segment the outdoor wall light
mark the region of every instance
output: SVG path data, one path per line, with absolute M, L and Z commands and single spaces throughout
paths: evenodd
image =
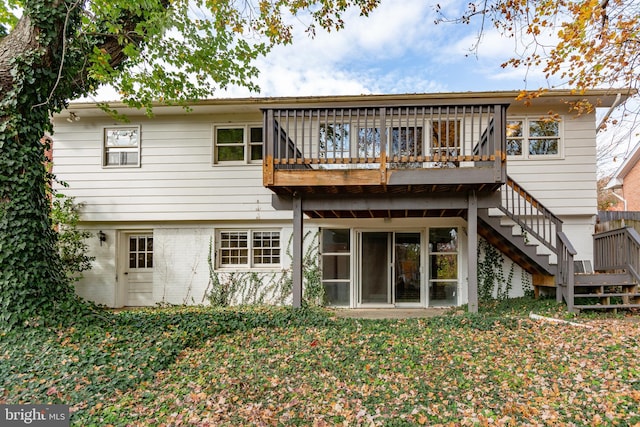
M 99 243 L 100 241 L 100 246 L 102 246 L 102 243 L 105 242 L 107 237 L 105 233 L 101 230 L 98 233 Z
M 71 112 L 70 111 L 69 116 L 66 120 L 70 123 L 81 120 L 80 119 L 80 118 L 75 112 Z

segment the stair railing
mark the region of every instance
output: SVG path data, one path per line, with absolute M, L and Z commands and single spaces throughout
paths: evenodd
M 548 248 L 553 252 L 557 254 L 557 235 L 562 229 L 562 221 L 532 195 L 514 181 L 511 177 L 507 177 L 506 183 L 501 187 L 501 194 L 502 202 L 499 208 L 506 216 L 510 218 L 526 232 Z
M 574 257 L 577 253 L 575 249 L 564 232 L 559 231 L 557 235 L 558 239 L 558 256 L 557 254 L 558 271 L 556 277 L 556 289 L 561 292 L 556 293 L 557 301 L 561 302 L 563 295 L 567 305 L 567 311 L 573 312 L 574 296 L 574 287 L 575 283 Z
M 562 220 L 555 215 L 532 195 L 519 185 L 511 178 L 507 176 L 506 182 L 501 189 L 501 204 L 498 209 L 522 228 L 522 230 L 552 251 L 557 257 L 557 270 L 556 279 L 557 297 L 560 302 L 563 296 L 567 304 L 568 310 L 573 310 L 574 296 L 574 268 L 573 257 L 577 253 L 566 235 L 562 230 Z
M 627 227 L 594 234 L 594 270 L 599 271 L 626 270 L 633 276 L 637 283 L 640 283 L 640 235 L 633 227 Z

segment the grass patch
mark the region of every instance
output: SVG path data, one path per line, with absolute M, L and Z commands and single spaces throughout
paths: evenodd
M 73 405 L 72 425 L 127 425 L 390 425 L 526 425 L 632 425 L 639 422 L 640 385 L 640 324 L 623 318 L 577 317 L 592 326 L 588 329 L 528 320 L 528 312 L 563 318 L 567 312 L 554 301 L 521 300 L 481 307 L 480 314 L 455 313 L 427 319 L 385 320 L 363 320 L 328 317 L 330 312 L 318 309 L 262 308 L 227 309 L 185 308 L 127 311 L 112 315 L 104 323 L 85 328 L 60 330 L 36 328 L 8 333 L 0 337 L 0 403 L 61 403 Z

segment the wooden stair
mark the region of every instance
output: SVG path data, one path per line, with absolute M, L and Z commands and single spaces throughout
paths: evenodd
M 640 288 L 630 273 L 596 273 L 594 274 L 575 274 L 574 283 L 574 308 L 580 310 L 607 310 L 640 308 Z
M 554 287 L 558 302 L 565 301 L 569 311 L 594 309 L 599 310 L 631 309 L 640 308 L 640 234 L 631 227 L 594 234 L 594 260 L 595 274 L 581 274 L 591 269 L 580 268 L 577 275 L 574 257 L 577 252 L 562 229 L 562 221 L 531 194 L 507 176 L 507 180 L 501 188 L 501 203 L 496 207 L 502 214 L 491 216 L 488 209 L 478 209 L 478 233 L 533 276 L 532 281 L 536 297 L 542 287 Z M 546 253 L 555 255 L 552 264 L 548 255 L 538 252 L 538 243 Z M 519 226 L 527 235 L 519 235 L 513 231 Z M 510 222 L 504 224 L 505 219 Z
M 555 288 L 555 276 L 557 273 L 557 265 L 550 262 L 549 254 L 538 253 L 538 245 L 533 243 L 528 242 L 524 235 L 520 234 L 514 234 L 514 224 L 503 224 L 501 220 L 502 216 L 491 216 L 486 209 L 478 209 L 478 215 L 479 225 L 478 232 L 483 238 L 498 249 L 522 268 L 532 275 L 532 283 L 536 297 L 538 296 L 541 287 L 550 288 Z

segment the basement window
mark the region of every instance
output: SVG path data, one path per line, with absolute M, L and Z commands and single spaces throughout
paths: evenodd
M 280 231 L 268 230 L 219 230 L 217 236 L 217 255 L 218 267 L 222 268 L 233 267 L 245 267 L 249 268 L 258 267 L 265 267 L 269 268 L 280 267 L 281 257 L 281 248 Z

